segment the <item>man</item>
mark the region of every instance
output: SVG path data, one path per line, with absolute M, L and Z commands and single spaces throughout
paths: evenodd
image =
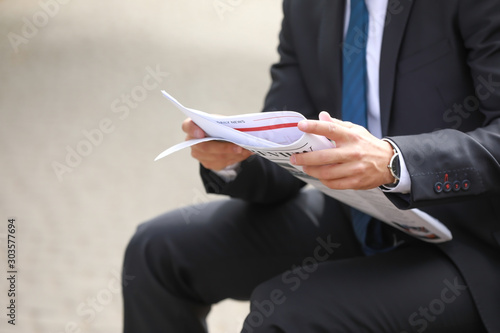
M 201 164 L 201 174 L 208 192 L 230 195 L 229 199 L 190 209 L 204 209 L 200 214 L 193 214 L 187 224 L 181 210 L 170 212 L 140 226 L 127 249 L 123 272 L 137 278 L 124 289 L 125 332 L 205 332 L 204 319 L 211 305 L 225 298 L 250 299 L 252 307 L 241 332 L 500 332 L 500 44 L 500 2 L 493 0 L 398 0 L 380 1 L 340 0 L 285 0 L 279 50 L 280 60 L 272 69 L 273 82 L 263 110 L 297 110 L 310 119 L 299 124 L 301 131 L 325 136 L 336 142 L 337 148 L 292 156 L 291 161 L 332 189 L 364 189 L 381 187 L 392 202 L 400 209 L 419 208 L 440 220 L 451 230 L 454 240 L 436 245 L 421 242 L 371 218 L 359 229 L 360 213 L 318 192 L 301 190 L 304 184 L 283 169 L 231 144 L 219 142 L 202 143 L 192 148 L 192 154 Z M 188 140 L 205 135 L 189 118 L 182 124 Z M 351 112 L 366 109 L 365 119 L 358 122 Z M 368 69 L 365 74 L 352 71 L 357 58 L 363 61 L 355 67 Z M 367 80 L 350 85 L 351 78 Z M 350 102 L 363 100 L 361 107 Z

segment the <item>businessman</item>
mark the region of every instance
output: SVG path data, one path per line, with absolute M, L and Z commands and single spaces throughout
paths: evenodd
M 310 119 L 297 124 L 301 131 L 325 136 L 336 142 L 337 148 L 291 156 L 290 161 L 332 189 L 361 189 L 380 188 L 399 209 L 418 208 L 440 220 L 451 230 L 454 240 L 436 245 L 422 242 L 314 190 L 303 190 L 304 184 L 282 168 L 229 143 L 209 142 L 193 146 L 191 155 L 201 163 L 201 176 L 208 192 L 230 196 L 222 200 L 169 212 L 139 226 L 127 249 L 123 273 L 137 277 L 124 288 L 124 331 L 128 332 L 206 332 L 205 318 L 212 304 L 227 298 L 250 300 L 251 306 L 241 332 L 500 332 L 500 2 L 494 0 L 324 0 L 285 0 L 279 47 L 280 60 L 271 68 L 272 82 L 263 110 L 296 110 Z M 188 118 L 182 125 L 188 140 L 206 135 Z

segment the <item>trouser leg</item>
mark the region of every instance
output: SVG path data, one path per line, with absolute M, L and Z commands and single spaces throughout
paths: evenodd
M 124 332 L 206 332 L 204 321 L 210 305 L 227 298 L 248 299 L 255 286 L 280 273 L 300 266 L 312 258 L 318 262 L 362 255 L 346 213 L 339 204 L 316 191 L 305 191 L 286 203 L 271 206 L 250 204 L 239 200 L 225 200 L 181 209 L 168 213 L 139 226 L 127 249 L 124 262 L 124 274 L 135 277 L 123 288 L 124 306 Z
M 327 262 L 302 269 L 308 274 L 299 279 L 298 274 L 294 275 L 295 283 L 291 284 L 281 275 L 267 281 L 256 288 L 251 299 L 251 311 L 245 321 L 242 333 L 317 333 L 321 332 L 336 333 L 354 332 L 359 333 L 398 333 L 421 332 L 432 333 L 455 332 L 483 332 L 485 331 L 466 284 L 455 266 L 437 249 L 430 245 L 410 245 L 388 253 L 367 257 Z

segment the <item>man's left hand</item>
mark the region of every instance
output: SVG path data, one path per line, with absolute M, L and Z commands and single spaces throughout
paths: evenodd
M 293 155 L 290 159 L 291 163 L 303 167 L 304 172 L 318 179 L 326 186 L 333 189 L 351 189 L 360 190 L 374 188 L 384 184 L 392 183 L 394 179 L 387 166 L 393 154 L 393 149 L 389 143 L 375 137 L 362 126 L 332 118 L 324 111 L 319 114 L 319 120 L 306 120 L 299 122 L 298 127 L 302 132 L 324 136 L 335 142 L 336 148 L 298 154 Z

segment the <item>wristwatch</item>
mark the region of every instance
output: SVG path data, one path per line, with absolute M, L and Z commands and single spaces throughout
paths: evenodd
M 395 185 L 399 183 L 401 172 L 400 161 L 398 152 L 393 145 L 389 142 L 391 144 L 394 153 L 390 160 L 389 164 L 387 166 L 395 180 L 392 184 Z

